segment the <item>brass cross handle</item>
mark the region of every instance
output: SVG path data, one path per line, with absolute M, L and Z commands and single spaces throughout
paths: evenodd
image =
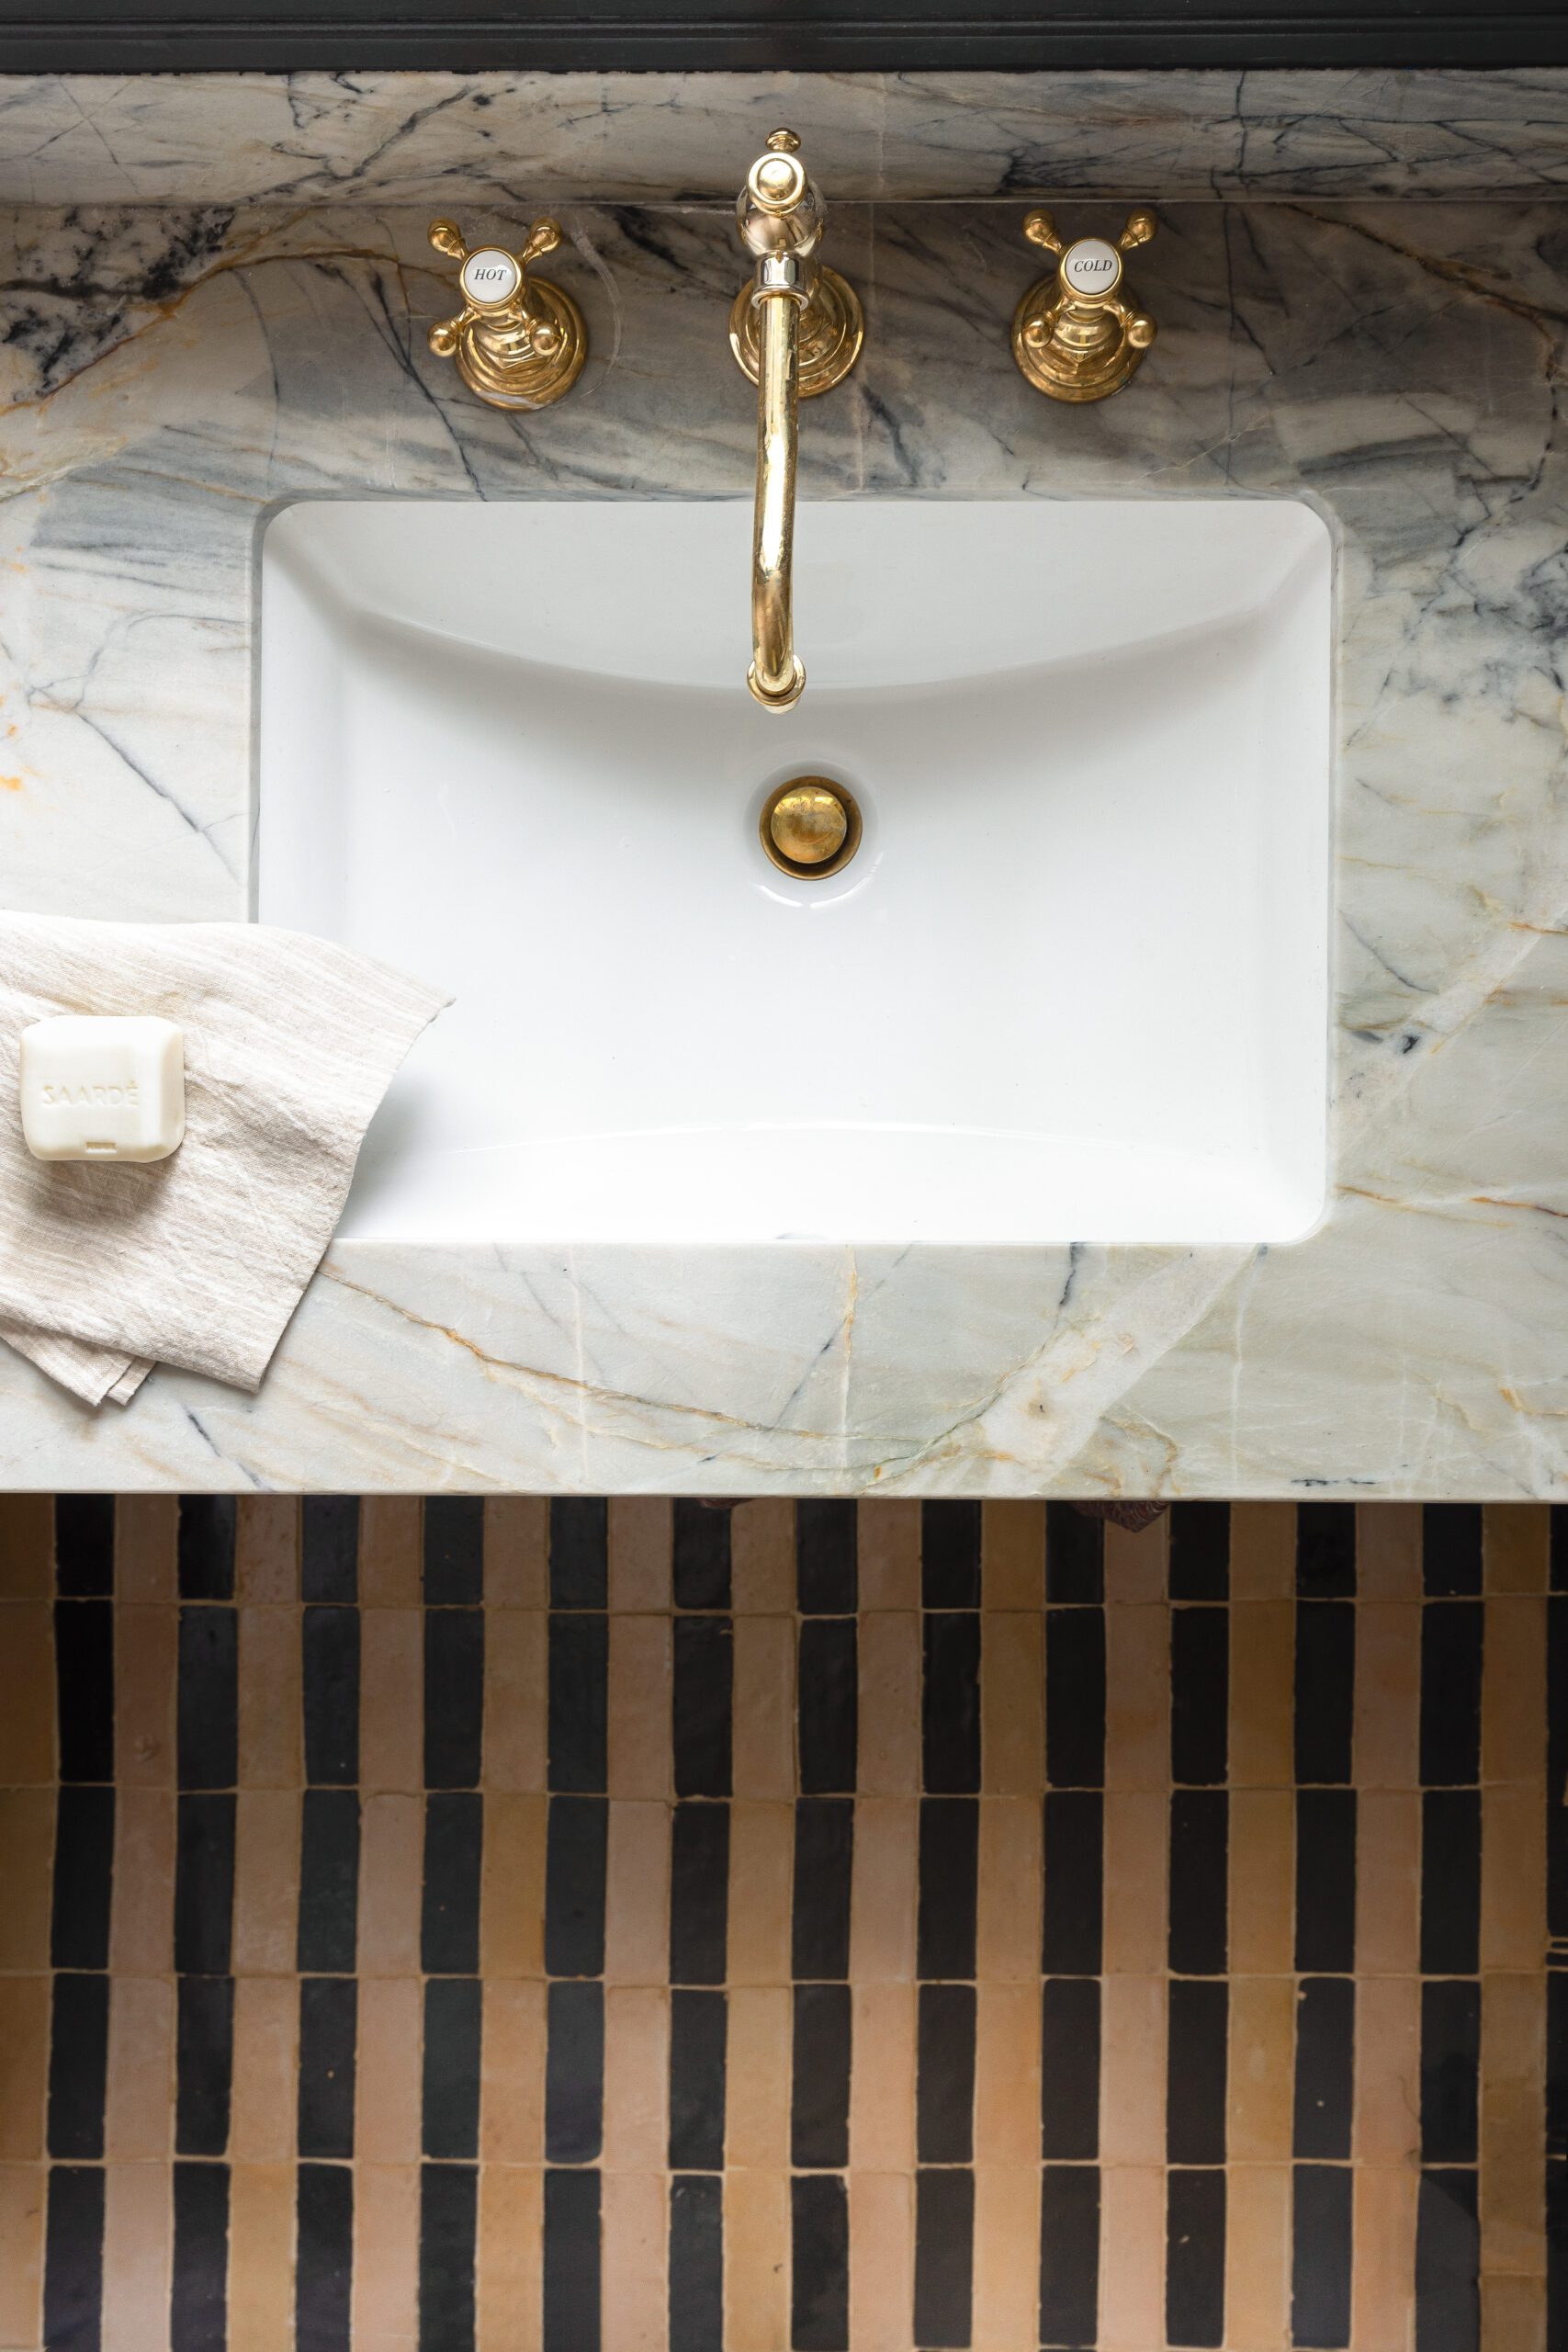
M 552 219 L 536 221 L 520 254 L 495 243 L 469 250 L 456 222 L 443 218 L 432 223 L 428 236 L 434 249 L 457 263 L 463 310 L 432 327 L 427 340 L 437 356 L 454 358 L 465 381 L 484 401 L 500 408 L 537 410 L 560 399 L 577 379 L 587 355 L 587 334 L 582 316 L 571 297 L 551 282 L 529 274 L 529 264 L 560 244 L 560 230 Z
M 1100 400 L 1122 387 L 1135 371 L 1156 334 L 1156 322 L 1123 298 L 1123 255 L 1152 239 L 1158 222 L 1151 210 L 1133 211 L 1115 243 L 1093 235 L 1065 245 L 1048 211 L 1032 211 L 1023 223 L 1026 239 L 1058 258 L 1055 273 L 1031 286 L 1019 304 L 1012 325 L 1012 349 L 1021 370 L 1035 388 L 1056 399 L 1075 402 Z

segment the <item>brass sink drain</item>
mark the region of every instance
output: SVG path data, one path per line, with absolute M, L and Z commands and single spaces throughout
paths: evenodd
M 800 878 L 823 878 L 842 869 L 855 854 L 861 842 L 862 825 L 859 808 L 846 787 L 820 775 L 799 775 L 787 780 L 768 796 L 760 819 L 760 835 L 764 851 L 777 868 Z

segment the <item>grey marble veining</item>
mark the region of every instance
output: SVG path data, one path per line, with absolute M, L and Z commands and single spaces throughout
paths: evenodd
M 835 256 L 867 298 L 863 368 L 804 421 L 806 496 L 1292 493 L 1330 518 L 1340 551 L 1333 1209 L 1315 1236 L 1277 1250 L 444 1250 L 334 1246 L 256 1399 L 161 1371 L 129 1411 L 85 1415 L 16 1357 L 0 1357 L 0 1486 L 943 1493 L 1512 1496 L 1568 1494 L 1568 762 L 1564 749 L 1568 478 L 1560 413 L 1568 304 L 1568 208 L 1560 203 L 1346 203 L 1171 204 L 1138 278 L 1161 341 L 1127 394 L 1086 411 L 1041 401 L 1016 374 L 1005 326 L 1032 265 L 1014 206 L 835 208 Z M 272 212 L 210 203 L 17 211 L 6 224 L 7 410 L 0 432 L 0 889 L 10 905 L 134 919 L 240 916 L 247 903 L 253 571 L 257 525 L 275 502 L 355 490 L 488 496 L 748 493 L 754 419 L 723 333 L 739 264 L 724 207 L 567 204 L 558 271 L 584 303 L 594 353 L 571 400 L 532 419 L 482 409 L 423 344 L 449 293 L 424 243 L 425 211 L 355 205 Z M 497 234 L 526 217 L 521 203 L 451 205 Z

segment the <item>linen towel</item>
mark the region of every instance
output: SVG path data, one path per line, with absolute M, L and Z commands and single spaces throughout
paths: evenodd
M 86 1403 L 127 1402 L 157 1361 L 254 1392 L 337 1225 L 365 1128 L 411 1045 L 450 997 L 353 951 L 317 938 L 248 923 L 133 924 L 0 913 L 0 1337 Z M 186 1129 L 173 1155 L 153 1163 L 38 1162 L 22 1140 L 18 1093 L 19 1033 L 35 1020 L 63 1012 L 163 1014 L 184 1031 Z

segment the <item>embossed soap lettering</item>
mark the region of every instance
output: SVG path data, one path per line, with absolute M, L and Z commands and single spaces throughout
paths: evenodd
M 139 1107 L 139 1081 L 132 1080 L 124 1083 L 82 1082 L 74 1086 L 62 1083 L 46 1083 L 42 1089 L 42 1100 L 50 1106 L 94 1105 L 107 1107 Z

